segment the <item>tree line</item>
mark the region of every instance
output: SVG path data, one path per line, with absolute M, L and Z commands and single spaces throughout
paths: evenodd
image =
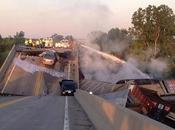
M 106 34 L 106 32 L 96 31 L 90 33 L 89 36 L 90 41 L 99 45 L 101 51 L 105 51 L 105 48 L 115 48 L 115 51 L 114 49 L 110 49 L 109 53 L 123 58 L 126 59 L 130 56 L 134 56 L 136 58 L 144 64 L 150 62 L 150 60 L 154 58 L 155 59 L 161 58 L 166 59 L 168 66 L 170 69 L 169 71 L 171 76 L 175 76 L 175 52 L 174 54 L 175 46 L 175 16 L 173 10 L 166 5 L 155 6 L 153 5 L 149 5 L 148 7 L 144 8 L 140 8 L 133 13 L 132 18 L 132 25 L 133 26 L 128 29 L 124 29 L 114 28 L 110 29 Z M 121 51 L 123 52 L 118 51 L 117 48 L 123 47 L 122 46 L 126 47 Z M 113 44 L 110 43 L 112 42 Z
M 163 5 L 157 6 L 159 7 L 149 5 L 148 7 L 144 9 L 140 8 L 135 12 L 134 13 L 132 17 L 132 21 L 133 27 L 129 29 L 131 35 L 136 43 L 134 44 L 142 44 L 140 49 L 146 49 L 151 48 L 153 49 L 152 54 L 153 57 L 160 56 L 172 56 L 173 53 L 171 49 L 172 45 L 173 41 L 174 43 L 175 33 L 175 16 L 172 10 L 172 9 L 165 5 Z
M 140 8 L 135 11 L 132 16 L 132 26 L 128 29 L 120 29 L 116 27 L 111 29 L 107 32 L 98 31 L 94 31 L 87 35 L 89 36 L 90 42 L 99 45 L 101 51 L 107 52 L 124 59 L 127 59 L 127 56 L 130 55 L 137 57 L 139 61 L 148 62 L 153 58 L 165 58 L 168 62 L 169 67 L 170 65 L 172 75 L 175 76 L 175 52 L 174 54 L 175 46 L 175 16 L 173 10 L 166 5 L 155 6 L 150 4 L 147 8 Z M 13 37 L 11 36 L 4 38 L 0 37 L 0 65 L 3 62 L 9 51 L 14 44 L 23 44 L 25 39 L 25 33 L 22 31 L 16 33 Z M 63 39 L 73 40 L 73 36 L 69 35 L 65 37 L 56 33 L 51 36 L 54 42 L 58 42 Z
M 16 32 L 16 33 L 13 37 L 11 36 L 7 36 L 9 37 L 2 38 L 1 34 L 0 37 L 0 66 L 2 65 L 6 57 L 14 44 L 18 45 L 19 44 L 23 44 L 25 40 L 24 35 L 25 37 L 25 33 L 22 31 L 18 32 Z
M 0 34 L 0 66 L 2 65 L 9 52 L 14 44 L 19 45 L 24 45 L 25 41 L 25 32 L 23 31 L 19 31 L 21 32 L 15 32 L 17 33 L 13 36 L 10 36 L 3 38 L 2 37 Z M 72 41 L 74 39 L 72 35 L 67 35 L 64 37 L 63 35 L 59 35 L 56 33 L 55 33 L 50 37 L 52 38 L 54 43 L 59 42 L 64 39 L 66 39 Z

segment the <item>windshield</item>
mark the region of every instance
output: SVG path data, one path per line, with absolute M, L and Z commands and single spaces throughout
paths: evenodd
M 65 83 L 63 83 L 63 89 L 66 90 L 75 90 L 75 83 L 69 82 Z
M 49 53 L 51 54 L 47 53 L 44 55 L 44 58 L 49 59 L 54 59 L 54 54 Z

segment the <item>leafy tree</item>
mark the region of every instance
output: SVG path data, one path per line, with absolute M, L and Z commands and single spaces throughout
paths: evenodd
M 16 32 L 16 35 L 14 37 L 16 46 L 18 44 L 24 44 L 25 40 L 24 35 L 25 37 L 25 33 L 22 31 L 18 32 Z
M 0 51 L 3 52 L 9 50 L 10 50 L 14 43 L 15 43 L 13 38 L 9 37 L 5 38 L 4 37 L 0 43 Z
M 65 39 L 72 41 L 74 40 L 72 39 L 74 39 L 72 35 L 69 35 L 65 36 Z
M 106 44 L 107 42 L 107 37 L 108 37 L 107 33 L 100 31 L 95 31 L 91 32 L 89 35 L 88 33 L 88 38 L 91 40 L 89 41 L 95 44 L 99 45 L 101 51 L 103 51 L 104 47 L 103 49 L 103 44 Z
M 95 31 L 90 33 L 89 36 L 89 40 L 90 38 L 91 43 L 95 43 L 95 44 L 99 45 L 101 51 L 109 52 L 110 54 L 110 52 L 114 54 L 115 52 L 117 56 L 118 54 L 116 53 L 118 53 L 122 54 L 123 50 L 125 50 L 129 45 L 130 41 L 130 37 L 128 35 L 128 31 L 125 29 L 113 28 L 109 30 L 108 33 L 103 32 L 99 31 Z
M 146 48 L 154 46 L 154 57 L 157 53 L 159 48 L 159 52 L 162 53 L 166 51 L 168 51 L 167 48 L 164 47 L 169 46 L 169 43 L 171 43 L 175 34 L 175 16 L 172 10 L 172 9 L 165 5 L 163 5 L 157 6 L 159 7 L 149 5 L 148 7 L 144 9 L 140 8 L 135 12 L 134 13 L 132 17 L 132 24 L 134 25 L 132 29 L 130 29 L 130 31 L 134 36 L 137 39 L 143 42 Z
M 117 28 L 114 29 L 113 27 L 108 33 L 108 38 L 113 41 L 117 39 L 119 36 L 120 30 Z
M 0 43 L 2 40 L 2 36 L 0 34 Z
M 4 38 L 0 38 L 0 67 L 2 65 L 5 59 L 13 45 L 15 43 L 14 38 L 13 38 L 9 36 L 9 37 Z
M 128 35 L 127 37 L 128 31 L 126 29 L 112 28 L 112 29 L 108 31 L 108 39 L 113 41 L 117 40 L 120 41 L 128 39 Z

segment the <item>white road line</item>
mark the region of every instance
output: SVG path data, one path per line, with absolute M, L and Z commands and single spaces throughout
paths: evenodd
M 13 67 L 11 71 L 10 70 L 10 74 L 9 74 L 4 86 L 1 92 L 1 93 L 5 93 L 4 92 L 7 86 L 8 82 L 10 79 L 14 70 L 16 66 L 17 65 L 13 65 Z M 18 59 L 20 57 L 21 53 L 18 55 Z
M 65 102 L 65 110 L 64 123 L 64 129 L 62 130 L 69 130 L 69 123 L 68 110 L 68 97 L 66 95 Z
M 69 61 L 68 66 L 68 79 L 70 79 L 70 74 L 71 72 L 70 67 L 71 69 L 70 65 L 71 63 Z
M 17 65 L 13 65 L 13 67 L 8 77 L 2 90 L 1 93 L 5 93 L 4 92 L 9 80 L 10 80 L 12 74 L 16 66 Z

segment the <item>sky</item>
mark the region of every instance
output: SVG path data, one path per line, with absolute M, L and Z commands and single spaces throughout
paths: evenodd
M 24 31 L 26 37 L 31 38 L 48 37 L 55 33 L 59 34 L 66 35 L 70 34 L 77 38 L 86 38 L 87 34 L 93 31 L 102 31 L 106 32 L 115 27 L 128 29 L 127 28 L 132 26 L 131 23 L 132 14 L 140 7 L 143 8 L 147 7 L 149 5 L 154 5 L 158 6 L 162 4 L 165 4 L 172 8 L 175 14 L 175 0 L 0 0 L 0 34 L 4 37 L 11 35 L 12 37 L 18 31 Z

